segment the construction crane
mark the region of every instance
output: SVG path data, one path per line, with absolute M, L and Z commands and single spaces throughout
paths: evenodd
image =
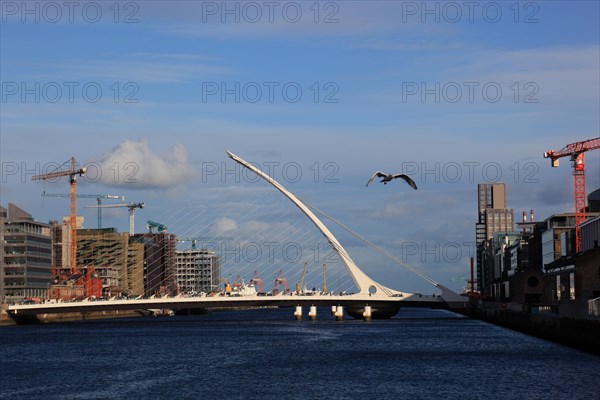
M 233 289 L 234 290 L 239 291 L 243 285 L 244 284 L 243 279 L 238 272 L 236 279 L 236 281 L 231 285 Z
M 145 207 L 143 202 L 138 203 L 132 202 L 131 203 L 103 205 L 99 206 L 98 205 L 94 206 L 86 206 L 86 208 L 108 208 L 127 207 L 129 210 L 129 232 L 130 236 L 134 236 L 134 216 L 135 210 L 139 208 L 140 209 Z
M 152 234 L 152 228 L 156 228 L 159 233 L 161 233 L 167 230 L 167 228 L 165 225 L 149 220 L 147 222 L 147 227 Z
M 284 276 L 282 270 L 280 270 L 274 281 L 273 295 L 274 294 L 275 295 L 279 293 L 279 285 L 283 285 L 284 291 L 285 293 L 287 290 L 287 280 Z
M 249 283 L 256 286 L 257 285 L 259 285 L 259 293 L 262 293 L 262 280 L 259 275 L 258 272 L 259 271 L 255 271 L 253 276 L 250 280 Z
M 120 199 L 123 203 L 125 200 L 125 196 L 111 195 L 89 194 L 77 194 L 76 197 L 79 198 L 96 198 L 98 206 L 102 206 L 102 199 Z M 55 194 L 47 193 L 44 191 L 41 196 L 48 197 L 53 197 L 66 198 L 70 196 L 69 194 Z M 101 229 L 102 225 L 102 215 L 101 208 L 98 208 L 98 229 Z
M 569 156 L 572 162 L 574 182 L 575 214 L 576 251 L 578 254 L 581 250 L 580 225 L 586 220 L 586 201 L 585 176 L 584 153 L 591 150 L 600 149 L 600 137 L 584 141 L 568 144 L 562 149 L 558 151 L 549 150 L 544 153 L 544 158 L 550 158 L 552 167 L 559 167 L 559 158 Z
M 86 168 L 81 168 L 77 169 L 75 165 L 76 164 L 74 156 L 70 159 L 71 163 L 71 166 L 69 170 L 58 171 L 46 174 L 32 176 L 32 180 L 36 181 L 41 180 L 46 180 L 68 176 L 69 180 L 70 215 L 69 216 L 70 241 L 69 264 L 69 270 L 71 275 L 78 274 L 76 253 L 77 249 L 76 234 L 77 227 L 76 224 L 77 215 L 76 200 L 76 184 L 77 176 L 84 176 L 86 172 Z
M 201 237 L 190 237 L 188 238 L 180 238 L 179 237 L 178 242 L 184 243 L 182 242 L 192 242 L 191 248 L 192 250 L 196 250 L 196 245 L 197 241 L 200 241 L 205 240 Z
M 191 250 L 196 250 L 196 245 L 197 241 L 206 242 L 206 244 L 211 244 L 212 242 L 213 246 L 217 240 L 231 240 L 234 238 L 222 237 L 200 236 L 196 237 L 178 238 L 178 242 L 184 243 L 182 242 L 192 242 Z
M 308 265 L 307 261 L 306 263 L 305 261 L 304 267 L 300 280 L 296 285 L 296 293 L 299 294 L 302 292 L 304 285 L 305 278 L 307 273 Z

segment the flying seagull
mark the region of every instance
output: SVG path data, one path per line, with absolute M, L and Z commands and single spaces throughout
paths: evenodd
M 415 189 L 416 191 L 417 187 L 415 183 L 408 175 L 404 174 L 394 174 L 396 175 L 383 173 L 380 171 L 376 171 L 372 176 L 367 183 L 366 187 L 367 186 L 377 177 L 379 177 L 383 179 L 379 182 L 386 184 L 392 180 L 396 178 L 401 178 L 414 189 Z

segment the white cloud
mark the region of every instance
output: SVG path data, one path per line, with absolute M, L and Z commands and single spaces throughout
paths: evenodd
M 238 228 L 237 223 L 232 218 L 222 217 L 213 224 L 211 228 L 211 234 L 219 236 L 230 234 L 235 232 Z
M 72 62 L 68 65 L 60 66 L 67 72 L 69 79 L 78 78 L 85 78 L 126 79 L 137 83 L 141 82 L 164 83 L 182 83 L 194 80 L 200 80 L 205 77 L 211 75 L 228 72 L 228 69 L 221 67 L 209 65 L 205 63 L 190 63 L 186 61 L 172 60 L 160 61 L 152 60 L 113 61 L 99 62 L 97 60 L 92 63 L 84 62 Z
M 414 206 L 413 208 L 397 203 L 388 203 L 384 205 L 384 206 L 369 213 L 370 216 L 376 219 L 395 219 L 403 217 L 410 215 L 414 212 Z
M 585 46 L 564 46 L 542 47 L 519 50 L 474 53 L 476 56 L 455 72 L 463 71 L 465 77 L 483 82 L 493 81 L 501 83 L 534 82 L 539 90 L 537 97 L 541 102 L 550 101 L 562 104 L 567 100 L 592 101 L 597 103 L 599 82 L 598 72 L 599 64 L 598 56 L 600 49 L 596 44 Z M 522 88 L 521 97 L 534 91 Z
M 114 148 L 110 153 L 103 156 L 99 162 L 101 174 L 100 181 L 109 186 L 127 186 L 134 189 L 139 188 L 172 188 L 196 176 L 198 172 L 188 163 L 187 152 L 183 145 L 177 143 L 168 151 L 161 153 L 157 153 L 151 150 L 146 139 L 136 141 L 126 140 Z
M 176 53 L 150 53 L 134 52 L 116 58 L 102 54 L 99 59 L 68 59 L 45 64 L 41 67 L 33 65 L 26 69 L 17 71 L 19 76 L 37 80 L 46 80 L 53 81 L 59 79 L 66 81 L 79 81 L 80 86 L 75 86 L 74 94 L 78 94 L 82 87 L 89 81 L 106 80 L 110 82 L 106 87 L 101 87 L 106 98 L 112 98 L 117 93 L 114 87 L 107 87 L 116 81 L 124 83 L 129 82 L 139 85 L 143 83 L 159 84 L 166 83 L 172 84 L 185 83 L 192 81 L 200 81 L 210 76 L 232 73 L 233 69 L 219 64 L 219 59 L 212 57 L 196 54 Z M 120 88 L 120 96 L 130 95 L 136 99 L 138 87 L 124 87 Z M 64 86 L 63 98 L 68 98 L 68 94 Z

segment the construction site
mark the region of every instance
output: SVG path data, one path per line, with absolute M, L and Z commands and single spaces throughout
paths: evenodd
M 229 261 L 227 270 L 222 269 L 228 253 L 247 251 L 238 244 L 229 246 L 230 238 L 225 238 L 219 247 L 206 246 L 205 236 L 176 236 L 162 223 L 151 220 L 146 221 L 146 233 L 135 232 L 135 213 L 145 208 L 145 202 L 125 202 L 125 196 L 117 194 L 77 194 L 77 178 L 86 175 L 86 168 L 77 168 L 74 157 L 61 170 L 32 177 L 33 182 L 68 178 L 69 194 L 42 192 L 42 198 L 69 199 L 69 215 L 60 222 L 54 220 L 46 224 L 35 221 L 31 215 L 12 204 L 2 211 L 3 241 L 3 268 L 2 297 L 4 303 L 120 299 L 184 296 L 253 296 L 304 295 L 353 292 L 337 282 L 335 291 L 328 287 L 327 278 L 329 265 L 301 260 L 290 262 L 286 269 L 273 264 L 267 272 L 256 269 L 249 273 L 252 264 L 242 265 L 237 258 Z M 588 271 L 590 254 L 597 252 L 600 211 L 597 192 L 590 194 L 590 207 L 586 203 L 584 152 L 600 149 L 600 138 L 570 144 L 561 150 L 544 152 L 544 157 L 550 159 L 552 167 L 558 167 L 560 158 L 569 157 L 573 168 L 574 213 L 557 214 L 539 222 L 534 220 L 533 209 L 529 214 L 523 211 L 523 219 L 514 230 L 514 212 L 506 206 L 505 184 L 479 184 L 479 219 L 476 225 L 477 245 L 477 266 L 472 261 L 470 278 L 466 282 L 464 296 L 489 302 L 518 303 L 522 309 L 537 304 L 556 304 L 567 299 L 575 301 L 583 296 L 600 297 L 600 288 Z M 114 228 L 103 227 L 102 211 L 108 209 L 128 210 L 129 232 L 119 232 Z M 77 199 L 95 199 L 97 204 L 85 207 L 97 209 L 97 228 L 84 228 L 84 220 L 77 212 Z M 306 288 L 307 275 L 311 275 L 311 284 Z M 291 285 L 287 275 L 290 271 L 293 276 Z M 178 244 L 189 247 L 177 249 Z
M 229 296 L 295 294 L 314 293 L 317 289 L 307 290 L 304 283 L 309 268 L 306 262 L 293 292 L 282 269 L 271 281 L 274 286 L 263 289 L 263 281 L 257 270 L 247 283 L 238 273 L 236 280 L 222 277 L 220 258 L 217 251 L 197 247 L 198 242 L 207 242 L 203 237 L 179 237 L 168 232 L 167 225 L 150 220 L 146 222 L 147 233 L 135 233 L 135 212 L 145 207 L 143 202 L 125 202 L 126 196 L 110 194 L 77 194 L 77 178 L 85 175 L 85 168 L 77 168 L 74 157 L 67 162 L 69 168 L 46 174 L 32 176 L 34 181 L 54 180 L 66 177 L 69 183 L 69 194 L 42 192 L 42 199 L 69 199 L 69 214 L 62 221 L 52 220 L 47 224 L 35 221 L 31 215 L 13 204 L 9 204 L 8 210 L 2 208 L 2 225 L 9 228 L 3 230 L 4 278 L 2 285 L 2 302 L 11 303 L 90 301 L 114 298 L 141 298 L 171 296 Z M 114 228 L 103 227 L 102 210 L 117 208 L 129 210 L 129 232 L 119 232 Z M 97 228 L 84 228 L 84 218 L 77 213 L 77 199 L 95 199 L 97 204 L 85 207 L 97 209 Z M 323 286 L 320 292 L 327 292 L 326 265 L 323 263 Z M 177 244 L 192 244 L 188 249 L 177 249 Z M 38 254 L 38 258 L 24 256 L 34 252 Z M 107 199 L 118 203 L 103 204 Z

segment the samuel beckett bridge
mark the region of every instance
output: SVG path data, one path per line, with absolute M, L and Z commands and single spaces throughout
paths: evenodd
M 175 296 L 151 296 L 147 298 L 112 298 L 100 301 L 85 300 L 73 302 L 46 302 L 38 304 L 26 304 L 10 305 L 7 311 L 18 322 L 42 314 L 109 312 L 131 310 L 184 310 L 222 308 L 265 307 L 290 307 L 297 319 L 301 319 L 305 313 L 311 319 L 317 319 L 317 307 L 331 307 L 331 314 L 341 320 L 345 313 L 355 318 L 389 318 L 396 314 L 401 307 L 416 307 L 464 309 L 468 306 L 468 297 L 461 296 L 412 267 L 386 250 L 380 248 L 362 236 L 318 209 L 302 201 L 273 178 L 255 166 L 228 151 L 228 156 L 237 163 L 266 181 L 293 203 L 324 237 L 352 282 L 354 289 L 351 294 L 327 292 L 324 281 L 323 290 L 297 290 L 284 290 L 265 293 L 257 290 L 258 280 L 250 280 L 249 285 L 243 284 L 238 286 L 235 291 L 225 291 L 206 294 L 188 293 Z M 440 294 L 426 295 L 419 293 L 410 293 L 389 288 L 371 278 L 361 270 L 338 240 L 311 209 L 337 224 L 371 247 L 400 264 L 409 271 L 417 275 L 439 290 Z M 274 284 L 282 283 L 284 279 L 277 277 Z M 303 283 L 306 272 L 305 264 L 301 280 Z

